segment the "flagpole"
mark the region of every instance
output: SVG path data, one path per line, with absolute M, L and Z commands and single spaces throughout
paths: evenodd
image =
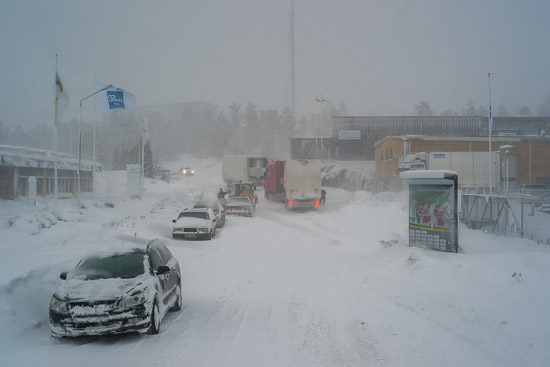
M 141 134 L 141 159 L 141 173 L 142 171 L 140 190 L 143 189 L 144 183 L 144 139 L 143 135 L 144 131 L 144 122 L 142 119 Z M 140 199 L 141 197 L 141 191 L 140 193 Z
M 492 143 L 491 139 L 492 133 L 492 125 L 493 123 L 492 118 L 491 97 L 490 72 L 489 71 L 488 75 L 489 91 L 489 129 L 488 133 L 489 151 L 489 164 L 490 162 L 489 169 L 489 192 L 491 196 L 492 194 L 492 178 L 493 174 L 492 153 Z
M 57 218 L 57 210 L 58 188 L 58 168 L 57 170 L 58 162 L 58 145 L 57 140 L 58 114 L 57 91 L 56 93 L 55 110 L 54 133 L 54 152 L 55 150 L 54 159 L 54 214 Z M 56 62 L 56 79 L 58 74 L 58 56 L 59 55 L 55 54 Z
M 78 154 L 78 170 L 77 174 L 78 180 L 78 198 L 77 202 L 79 213 L 81 213 L 80 197 L 81 191 L 81 134 L 82 112 L 82 105 L 85 100 L 95 95 L 100 92 L 108 89 L 112 87 L 112 84 L 110 84 L 103 88 L 96 91 L 80 100 L 79 131 Z
M 92 175 L 92 197 L 95 202 L 95 182 L 96 160 L 96 118 L 97 100 L 97 96 L 98 95 L 94 96 L 94 104 L 93 125 L 93 154 Z M 96 77 L 94 74 L 94 87 L 97 87 L 97 84 Z

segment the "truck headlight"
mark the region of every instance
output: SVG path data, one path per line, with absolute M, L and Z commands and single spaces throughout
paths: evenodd
M 145 303 L 145 293 L 143 292 L 138 292 L 131 295 L 122 298 L 119 302 L 119 306 L 122 307 L 130 307 L 138 305 Z
M 51 299 L 49 308 L 53 311 L 60 312 L 68 312 L 67 302 L 63 299 L 59 299 L 56 294 L 54 294 Z

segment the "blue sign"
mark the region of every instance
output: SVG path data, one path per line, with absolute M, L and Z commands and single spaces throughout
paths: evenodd
M 123 96 L 123 91 L 107 91 L 107 98 L 109 106 L 109 109 L 125 109 L 124 101 Z

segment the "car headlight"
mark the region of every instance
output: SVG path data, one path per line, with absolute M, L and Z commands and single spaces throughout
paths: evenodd
M 124 297 L 120 300 L 119 305 L 121 307 L 129 307 L 139 305 L 145 303 L 145 293 L 143 292 L 138 292 L 131 295 Z
M 183 230 L 183 228 L 175 228 L 174 227 L 173 232 L 182 232 Z
M 198 228 L 198 231 L 203 232 L 207 232 L 208 230 L 208 228 Z
M 59 312 L 68 312 L 67 303 L 64 299 L 60 299 L 54 294 L 51 299 L 49 308 L 54 311 Z

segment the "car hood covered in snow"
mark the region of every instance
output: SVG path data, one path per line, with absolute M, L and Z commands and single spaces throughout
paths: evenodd
M 175 228 L 190 227 L 206 227 L 210 224 L 210 220 L 201 219 L 199 218 L 183 217 L 178 219 L 177 219 L 174 225 Z
M 146 276 L 139 276 L 139 277 L 128 279 L 112 278 L 108 279 L 88 280 L 74 279 L 68 280 L 64 286 L 60 287 L 56 293 L 60 298 L 64 298 L 70 301 L 83 300 L 88 300 L 92 299 L 97 300 L 101 300 L 119 298 L 135 290 L 146 287 L 148 280 Z

